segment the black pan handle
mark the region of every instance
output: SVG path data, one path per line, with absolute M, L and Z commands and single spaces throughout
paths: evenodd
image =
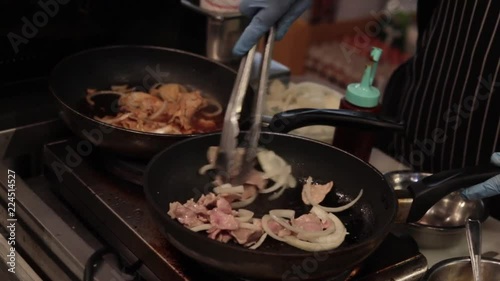
M 307 126 L 320 125 L 336 127 L 347 127 L 365 130 L 382 130 L 401 131 L 405 129 L 404 124 L 396 122 L 374 114 L 341 109 L 296 109 L 294 110 L 284 111 L 273 116 L 269 124 L 269 128 L 272 132 L 279 133 L 287 133 L 293 130 Z
M 411 184 L 408 189 L 413 199 L 407 219 L 407 222 L 416 222 L 421 219 L 430 208 L 444 197 L 453 192 L 478 184 L 487 180 L 490 178 L 500 174 L 500 167 L 492 165 L 485 166 L 479 166 L 469 167 L 441 172 L 427 177 L 418 182 Z

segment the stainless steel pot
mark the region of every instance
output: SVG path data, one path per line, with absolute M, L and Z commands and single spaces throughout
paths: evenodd
M 444 198 L 437 203 L 416 223 L 412 223 L 396 226 L 396 231 L 401 231 L 406 232 L 415 239 L 420 248 L 427 249 L 449 248 L 457 245 L 465 239 L 465 222 L 468 217 L 479 219 L 483 222 L 488 216 L 488 211 L 483 201 L 466 201 L 460 196 L 458 192 L 454 192 Z M 419 181 L 432 174 L 407 171 L 395 171 L 385 174 L 385 177 L 395 190 L 399 191 L 404 190 L 412 183 Z
M 457 258 L 447 259 L 436 264 L 428 270 L 422 280 L 425 281 L 473 281 L 472 268 L 470 258 L 466 257 L 459 257 Z M 500 260 L 486 258 L 482 258 L 481 261 L 482 281 L 496 281 L 500 280 Z
M 242 59 L 232 54 L 232 49 L 249 22 L 247 18 L 238 12 L 230 13 L 218 13 L 202 8 L 197 1 L 187 0 L 182 0 L 181 3 L 185 6 L 203 15 L 207 16 L 207 31 L 206 56 L 211 59 L 223 63 L 233 63 L 238 62 Z

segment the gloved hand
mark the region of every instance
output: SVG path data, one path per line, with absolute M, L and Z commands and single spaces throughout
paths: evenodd
M 500 175 L 498 175 L 484 182 L 465 189 L 461 193 L 462 197 L 468 200 L 475 200 L 482 199 L 498 195 L 500 195 Z M 491 162 L 496 165 L 500 167 L 500 152 L 495 152 L 491 157 Z
M 272 26 L 277 25 L 276 36 L 276 40 L 282 39 L 294 21 L 300 17 L 304 11 L 305 11 L 311 6 L 312 0 L 242 0 L 240 7 L 241 12 L 252 19 L 250 23 L 241 36 L 233 48 L 233 53 L 238 56 L 244 55 L 246 53 L 254 46 L 265 33 L 269 31 Z

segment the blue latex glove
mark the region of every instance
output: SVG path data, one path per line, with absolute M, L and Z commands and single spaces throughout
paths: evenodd
M 298 19 L 302 14 L 305 11 L 311 6 L 312 0 L 242 0 L 240 7 L 240 11 L 245 15 L 252 19 L 250 23 L 244 31 L 233 49 L 233 53 L 238 56 L 241 56 L 247 53 L 271 27 L 275 25 L 277 26 L 276 35 L 276 40 L 282 39 L 294 21 Z
M 500 195 L 500 175 L 498 175 L 484 182 L 465 189 L 461 193 L 462 197 L 469 200 L 475 200 L 482 199 L 498 195 Z M 500 152 L 495 152 L 491 157 L 491 162 L 496 165 L 500 167 Z

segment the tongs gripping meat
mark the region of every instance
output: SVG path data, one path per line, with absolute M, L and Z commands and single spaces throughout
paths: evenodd
M 250 130 L 245 136 L 242 143 L 238 145 L 238 137 L 240 132 L 239 125 L 239 120 L 242 108 L 244 98 L 247 92 L 251 72 L 257 46 L 254 46 L 242 59 L 238 73 L 237 79 L 227 108 L 217 157 L 216 166 L 220 177 L 222 181 L 234 184 L 242 184 L 253 167 L 257 152 L 257 147 L 261 129 L 262 108 L 263 106 L 264 96 L 267 91 L 268 83 L 269 69 L 272 58 L 272 54 L 275 36 L 275 28 L 271 28 L 268 34 L 264 52 L 262 58 L 259 81 L 259 87 L 257 96 L 253 98 L 252 111 L 252 124 Z M 241 166 L 236 164 L 236 148 L 239 146 L 246 148 Z

